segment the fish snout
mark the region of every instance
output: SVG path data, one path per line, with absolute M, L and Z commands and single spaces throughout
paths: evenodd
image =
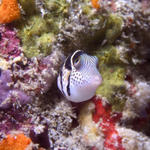
M 102 83 L 102 77 L 99 75 L 95 75 L 97 76 L 94 76 L 92 80 L 93 80 L 92 84 L 93 82 L 93 85 L 98 86 Z

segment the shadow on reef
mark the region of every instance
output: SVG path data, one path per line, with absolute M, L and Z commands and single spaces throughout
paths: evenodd
M 127 120 L 122 120 L 120 123 L 121 126 L 126 126 L 128 128 L 132 129 L 136 131 L 141 132 L 150 137 L 150 125 L 149 127 L 150 121 L 150 103 L 146 105 L 148 106 L 142 110 L 141 111 L 139 116 L 135 117 L 136 118 L 129 120 L 131 119 Z

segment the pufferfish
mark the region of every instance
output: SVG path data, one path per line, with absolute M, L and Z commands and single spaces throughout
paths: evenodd
M 60 70 L 57 80 L 57 84 L 59 89 L 64 96 L 69 100 L 73 102 L 82 102 L 91 99 L 95 94 L 96 90 L 101 83 L 102 82 L 102 78 L 99 72 L 97 67 L 98 65 L 98 58 L 95 56 L 91 56 L 87 54 L 83 51 L 81 50 L 77 50 L 71 55 L 67 57 L 63 65 Z

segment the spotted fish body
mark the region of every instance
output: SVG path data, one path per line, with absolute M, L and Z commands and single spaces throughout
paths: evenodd
M 92 56 L 88 55 L 82 51 L 80 50 L 76 50 L 72 55 L 68 56 L 63 65 L 61 69 L 57 79 L 57 83 L 58 87 L 64 96 L 69 100 L 73 102 L 82 102 L 88 100 L 93 97 L 98 86 L 101 84 L 102 80 L 101 76 L 97 68 L 98 63 L 98 59 L 96 56 Z

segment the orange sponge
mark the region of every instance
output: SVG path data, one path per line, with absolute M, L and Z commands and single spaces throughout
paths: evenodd
M 92 5 L 95 9 L 99 9 L 100 7 L 100 5 L 98 3 L 99 0 L 91 0 Z
M 25 136 L 24 134 L 20 133 L 19 134 L 15 134 L 9 135 L 11 134 L 7 135 L 7 137 L 1 141 L 0 142 L 0 150 L 25 150 L 31 143 L 31 139 Z
M 15 20 L 20 18 L 20 10 L 18 6 L 17 0 L 3 0 L 1 1 L 0 10 L 0 24 L 9 23 Z

